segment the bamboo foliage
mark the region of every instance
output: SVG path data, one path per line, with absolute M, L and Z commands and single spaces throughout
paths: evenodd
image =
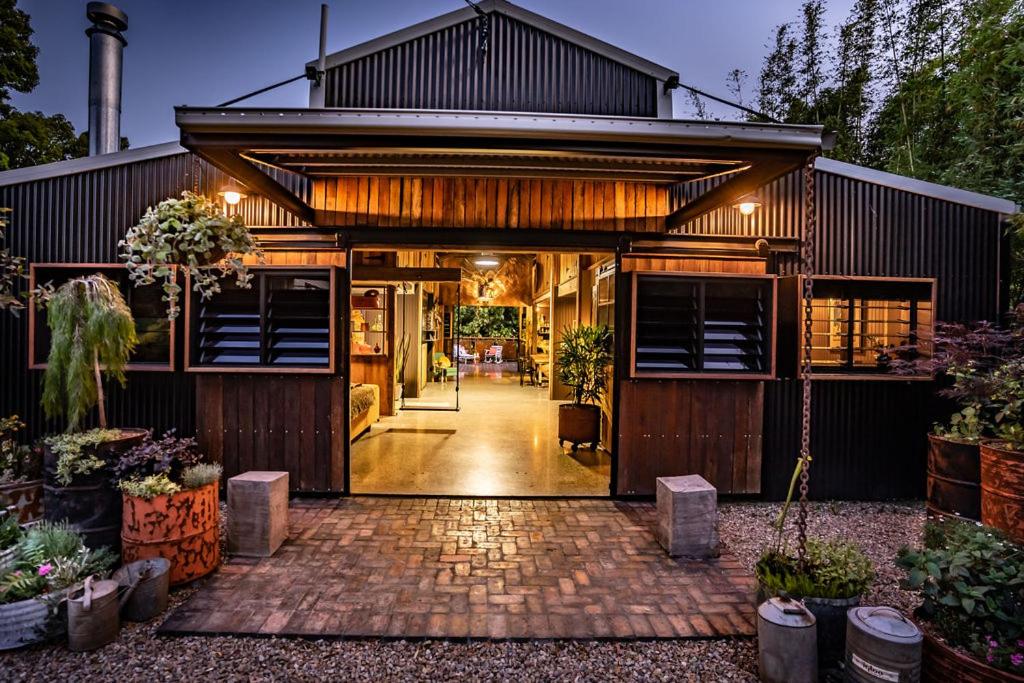
M 64 416 L 67 422 L 67 432 L 74 432 L 94 405 L 98 407 L 100 428 L 107 428 L 102 376 L 116 381 L 123 386 L 125 382 L 124 368 L 137 343 L 135 325 L 130 311 L 116 284 L 100 274 L 70 279 L 58 288 L 46 301 L 47 321 L 51 331 L 51 344 L 47 367 L 44 375 L 42 405 L 48 417 Z

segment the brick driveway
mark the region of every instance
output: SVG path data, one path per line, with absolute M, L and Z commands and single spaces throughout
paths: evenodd
M 673 560 L 664 555 L 653 534 L 654 504 L 590 500 L 418 499 L 353 497 L 339 500 L 293 500 L 290 515 L 291 538 L 271 559 L 232 559 L 160 627 L 162 633 L 268 634 L 314 636 L 483 638 L 666 638 L 754 635 L 754 578 L 730 553 L 711 561 Z

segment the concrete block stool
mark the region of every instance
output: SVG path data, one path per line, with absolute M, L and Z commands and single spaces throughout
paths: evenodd
M 657 539 L 671 557 L 683 556 L 705 558 L 719 556 L 719 540 L 717 530 L 717 493 L 715 488 L 699 475 L 687 475 L 674 477 L 662 477 L 656 479 Z
M 227 488 L 228 518 L 228 549 L 230 553 L 245 556 L 270 557 L 288 536 L 288 501 L 289 477 L 286 471 L 249 471 L 229 479 Z

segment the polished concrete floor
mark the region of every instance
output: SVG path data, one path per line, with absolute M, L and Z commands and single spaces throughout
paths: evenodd
M 352 445 L 351 487 L 354 493 L 472 496 L 605 496 L 609 494 L 610 458 L 606 452 L 581 450 L 575 454 L 561 448 L 557 438 L 557 401 L 549 401 L 547 388 L 520 386 L 518 375 L 509 369 L 478 364 L 462 366 L 458 412 L 403 410 L 395 417 L 385 417 Z M 455 405 L 455 387 L 453 381 L 445 385 L 430 383 L 415 405 Z

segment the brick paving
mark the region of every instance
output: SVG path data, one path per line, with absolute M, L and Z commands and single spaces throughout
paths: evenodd
M 685 560 L 668 558 L 654 538 L 654 504 L 593 500 L 421 499 L 353 497 L 334 501 L 293 500 L 290 513 L 290 540 L 270 559 L 232 558 L 160 627 L 161 633 L 433 638 L 611 638 L 618 639 L 753 636 L 755 578 L 727 551 L 714 560 Z

